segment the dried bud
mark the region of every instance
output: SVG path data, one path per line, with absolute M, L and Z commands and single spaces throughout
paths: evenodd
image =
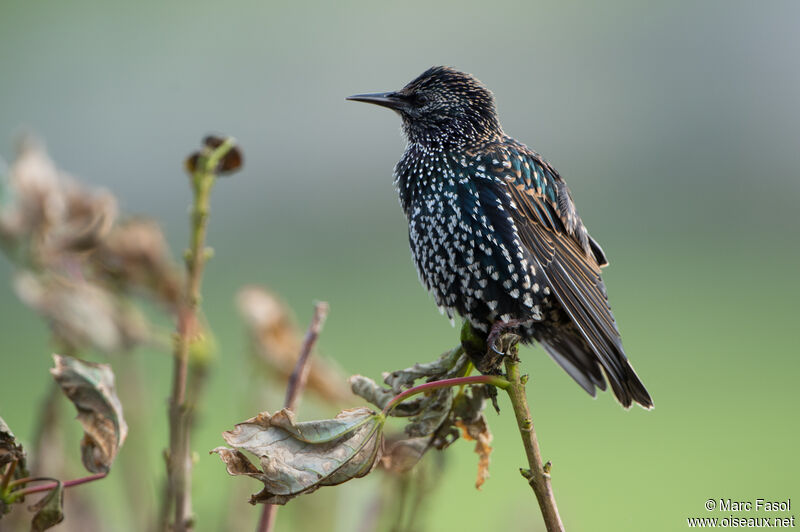
M 225 139 L 215 136 L 207 136 L 203 141 L 204 147 L 201 151 L 192 153 L 185 161 L 185 169 L 191 174 L 201 171 L 210 171 L 216 174 L 221 175 L 229 174 L 238 170 L 243 165 L 243 158 L 242 153 L 238 146 L 234 144 L 219 160 L 214 167 L 209 169 L 205 168 L 209 158 L 215 150 L 224 144 L 229 139 Z

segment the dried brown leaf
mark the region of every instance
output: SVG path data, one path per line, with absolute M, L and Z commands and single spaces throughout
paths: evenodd
M 181 291 L 181 276 L 180 271 L 172 258 L 162 230 L 155 221 L 141 218 L 133 218 L 114 226 L 108 236 L 102 240 L 90 258 L 91 263 L 98 274 L 123 290 L 141 290 L 170 307 L 175 307 L 178 303 Z
M 314 492 L 318 487 L 335 485 L 369 474 L 380 456 L 384 416 L 367 408 L 357 408 L 340 412 L 334 419 L 297 423 L 292 412 L 285 409 L 271 415 L 265 412 L 236 426 L 234 430 L 223 432 L 224 439 L 234 449 L 219 447 L 211 451 L 220 455 L 230 474 L 250 476 L 264 482 L 265 488 L 251 497 L 251 503 L 283 504 L 301 494 Z M 258 457 L 261 469 L 257 468 L 240 450 L 246 451 Z
M 433 380 L 437 380 L 445 377 L 446 375 L 458 373 L 466 364 L 468 360 L 460 346 L 444 353 L 436 360 L 429 363 L 418 363 L 408 368 L 384 374 L 384 382 L 391 387 L 392 391 L 396 394 L 400 393 L 403 389 L 413 387 L 416 380 L 423 378 L 428 378 Z
M 86 362 L 70 357 L 54 354 L 55 368 L 49 370 L 62 390 L 73 403 L 78 411 L 78 419 L 84 430 L 84 437 L 81 443 L 82 459 L 84 465 L 90 472 L 97 473 L 108 472 L 127 434 L 127 425 L 123 417 L 122 408 L 114 388 L 114 375 L 109 365 Z
M 489 476 L 490 455 L 492 451 L 491 442 L 493 438 L 484 414 L 484 408 L 488 393 L 487 386 L 473 386 L 467 392 L 458 396 L 454 403 L 453 413 L 455 418 L 454 425 L 462 430 L 464 438 L 469 441 L 475 441 L 475 452 L 479 458 L 478 469 L 476 483 L 476 488 L 479 490 Z
M 21 271 L 14 277 L 14 288 L 21 301 L 44 316 L 50 324 L 56 337 L 66 346 L 77 350 L 92 347 L 106 353 L 128 350 L 151 339 L 149 324 L 141 313 L 99 286 L 83 280 L 73 281 L 61 276 L 38 274 L 28 271 Z
M 424 437 L 408 438 L 400 439 L 387 443 L 381 459 L 381 466 L 394 473 L 402 474 L 411 470 L 421 459 L 424 454 L 431 446 L 431 439 L 428 435 Z
M 424 398 L 421 404 L 419 414 L 411 418 L 411 422 L 405 427 L 405 433 L 412 437 L 425 436 L 429 436 L 436 432 L 449 418 L 453 402 L 453 391 L 449 388 L 443 388 L 434 391 L 429 395 Z
M 467 441 L 476 441 L 475 452 L 479 457 L 477 477 L 475 486 L 479 490 L 489 476 L 490 455 L 492 451 L 490 444 L 493 438 L 486 422 L 485 418 L 482 414 L 478 419 L 468 424 L 462 420 L 456 420 L 455 425 L 463 431 L 463 436 Z
M 103 239 L 110 229 L 117 214 L 117 203 L 113 195 L 105 189 L 96 189 L 79 184 L 68 175 L 58 170 L 40 145 L 28 139 L 22 143 L 16 160 L 10 170 L 9 188 L 12 201 L 0 211 L 0 236 L 20 253 L 15 258 L 27 266 L 46 266 L 63 262 L 65 252 L 80 252 L 92 249 Z

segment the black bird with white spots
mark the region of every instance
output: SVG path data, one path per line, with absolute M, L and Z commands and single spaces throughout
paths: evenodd
M 589 235 L 577 213 L 567 184 L 540 155 L 505 134 L 498 120 L 492 93 L 473 76 L 447 67 L 433 67 L 396 92 L 354 95 L 347 99 L 393 108 L 401 117 L 408 145 L 394 172 L 395 184 L 409 224 L 409 242 L 420 280 L 433 295 L 438 306 L 452 319 L 456 313 L 470 322 L 473 328 L 486 334 L 499 323 L 514 324 L 524 342 L 538 341 L 578 384 L 594 397 L 596 388 L 606 390 L 606 379 L 623 407 L 636 402 L 648 409 L 654 403 L 625 356 L 616 323 L 609 306 L 599 268 L 608 264 L 602 249 Z

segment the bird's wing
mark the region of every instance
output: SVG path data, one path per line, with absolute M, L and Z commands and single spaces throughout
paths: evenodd
M 602 250 L 589 236 L 578 216 L 566 185 L 554 169 L 536 154 L 521 145 L 517 149 L 505 147 L 485 157 L 487 172 L 494 177 L 493 181 L 508 201 L 507 210 L 514 222 L 521 242 L 537 269 L 536 275 L 542 277 L 575 326 L 604 370 L 616 395 L 625 406 L 629 406 L 632 398 L 646 406 L 652 404 L 649 397 L 627 361 L 613 315 L 608 304 L 605 287 L 600 275 L 600 266 L 606 263 Z

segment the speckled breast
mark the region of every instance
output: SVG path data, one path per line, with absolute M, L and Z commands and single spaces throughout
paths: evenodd
M 538 276 L 529 254 L 520 241 L 516 227 L 505 206 L 502 186 L 486 173 L 479 161 L 471 160 L 463 155 L 438 153 L 407 160 L 406 155 L 397 166 L 395 183 L 409 222 L 409 240 L 413 258 L 421 281 L 433 295 L 437 304 L 451 318 L 456 313 L 468 319 L 477 328 L 486 330 L 497 320 L 507 321 L 512 319 L 540 321 L 551 305 L 549 291 Z

